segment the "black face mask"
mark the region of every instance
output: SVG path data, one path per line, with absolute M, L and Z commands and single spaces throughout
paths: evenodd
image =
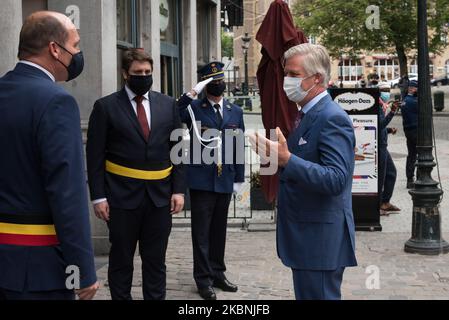
M 84 59 L 82 51 L 79 52 L 75 54 L 73 54 L 64 47 L 57 43 L 56 43 L 58 46 L 67 52 L 71 55 L 72 55 L 72 59 L 70 64 L 71 65 L 67 66 L 59 60 L 57 61 L 59 62 L 66 68 L 68 73 L 68 77 L 67 82 L 72 80 L 78 77 L 82 72 L 84 68 Z
M 218 83 L 209 83 L 207 86 L 207 93 L 213 96 L 218 97 L 222 96 L 224 92 L 226 89 L 226 83 L 223 81 L 222 81 Z
M 127 81 L 127 83 L 129 87 L 136 95 L 141 96 L 142 96 L 148 92 L 151 88 L 153 84 L 153 79 L 152 75 L 145 76 L 129 75 Z

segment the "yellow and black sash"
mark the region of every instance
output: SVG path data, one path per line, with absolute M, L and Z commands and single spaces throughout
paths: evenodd
M 53 224 L 51 215 L 21 214 L 10 214 L 0 213 L 0 244 L 6 245 L 29 246 L 54 246 L 59 244 L 54 224 Z
M 147 162 L 141 163 L 133 161 L 133 162 L 118 158 L 109 156 L 105 164 L 106 171 L 113 174 L 125 177 L 142 180 L 162 180 L 170 176 L 173 169 L 172 165 L 169 161 L 165 161 L 154 163 Z

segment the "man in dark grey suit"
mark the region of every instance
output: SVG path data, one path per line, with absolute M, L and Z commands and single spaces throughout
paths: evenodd
M 130 300 L 133 271 L 133 259 L 138 241 L 143 267 L 143 295 L 146 300 L 165 300 L 166 282 L 165 256 L 172 223 L 171 214 L 180 213 L 184 204 L 185 183 L 182 165 L 173 165 L 170 159 L 170 152 L 175 142 L 170 141 L 171 132 L 182 127 L 175 99 L 150 90 L 152 83 L 153 61 L 149 55 L 142 50 L 132 49 L 124 53 L 122 62 L 123 74 L 126 84 L 122 90 L 99 100 L 95 103 L 89 122 L 87 149 L 87 161 L 89 182 L 91 197 L 97 217 L 107 221 L 109 226 L 111 246 L 108 277 L 112 300 Z

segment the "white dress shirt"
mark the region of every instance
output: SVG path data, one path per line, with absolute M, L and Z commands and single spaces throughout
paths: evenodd
M 32 62 L 24 60 L 19 61 L 19 63 L 20 63 L 34 67 L 40 70 L 46 74 L 53 82 L 55 82 L 55 78 L 52 73 L 51 73 L 47 70 L 41 66 Z
M 326 96 L 328 95 L 328 93 L 326 89 L 325 91 L 324 91 L 315 97 L 311 100 L 299 110 L 302 110 L 304 113 L 305 114 L 311 110 L 318 102 Z
M 213 101 L 208 99 L 209 102 L 212 106 L 213 108 L 215 104 L 216 104 L 220 105 L 220 109 L 219 109 L 222 119 L 223 117 L 223 99 L 222 99 L 217 103 Z M 214 111 L 217 112 L 217 111 L 214 107 Z

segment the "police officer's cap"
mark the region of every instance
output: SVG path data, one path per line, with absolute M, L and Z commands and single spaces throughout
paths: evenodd
M 215 80 L 221 80 L 225 78 L 225 77 L 223 69 L 224 65 L 223 63 L 218 61 L 214 61 L 202 67 L 198 72 L 201 78 L 201 80 L 206 80 L 204 79 L 212 78 Z
M 418 88 L 418 81 L 415 80 L 411 80 L 409 83 L 409 87 L 414 87 Z

